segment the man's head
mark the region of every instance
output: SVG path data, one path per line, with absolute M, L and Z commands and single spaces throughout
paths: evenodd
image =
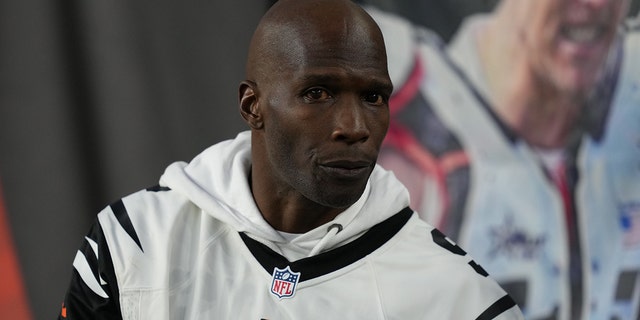
M 584 95 L 588 93 L 598 78 L 614 40 L 617 28 L 628 10 L 629 0 L 503 0 L 501 6 L 503 17 L 508 16 L 528 55 L 527 60 L 537 77 L 550 82 L 554 87 L 571 94 Z
M 388 74 L 385 48 L 381 32 L 373 20 L 357 5 L 347 0 L 302 1 L 298 0 L 279 0 L 263 17 L 251 41 L 247 64 L 246 77 L 239 89 L 241 114 L 252 129 L 253 185 L 259 184 L 262 190 L 268 190 L 279 197 L 302 197 L 328 208 L 347 208 L 361 196 L 374 165 L 389 122 L 388 99 L 393 89 Z

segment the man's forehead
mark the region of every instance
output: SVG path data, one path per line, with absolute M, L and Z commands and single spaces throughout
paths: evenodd
M 291 0 L 287 1 L 280 0 L 274 7 L 282 1 L 282 6 L 271 15 L 268 14 L 261 28 L 266 29 L 265 36 L 276 38 L 276 43 L 290 41 L 307 46 L 312 45 L 316 47 L 329 44 L 342 43 L 346 45 L 367 39 L 376 38 L 378 33 L 381 39 L 381 33 L 376 23 L 362 8 L 348 0 L 308 1 Z
M 386 71 L 386 53 L 381 33 L 378 27 L 369 15 L 354 4 L 347 1 L 334 0 L 318 1 L 288 1 L 272 13 L 268 13 L 265 19 L 261 23 L 252 42 L 248 64 L 248 76 L 256 75 L 255 71 L 263 70 L 260 74 L 267 76 L 272 71 L 281 72 L 294 70 L 306 66 L 325 65 L 330 66 L 334 64 L 347 63 L 352 65 L 361 63 L 374 65 L 378 68 L 383 67 Z M 291 15 L 290 6 L 304 8 L 295 15 Z
M 350 74 L 365 73 L 379 77 L 388 75 L 386 52 L 383 47 L 376 47 L 370 43 L 360 46 L 346 46 L 340 43 L 321 45 L 323 44 L 310 45 L 298 45 L 281 51 L 279 61 L 274 61 L 275 64 L 281 64 L 280 68 L 285 67 L 289 71 L 299 73 L 309 78 L 313 77 L 318 78 L 331 76 L 336 78 Z
M 329 30 L 319 28 L 315 30 L 295 28 L 287 28 L 274 35 L 275 39 L 268 42 L 272 49 L 274 54 L 272 63 L 276 65 L 288 66 L 293 68 L 323 66 L 349 66 L 363 68 L 386 68 L 386 50 L 381 36 L 377 36 L 372 32 L 357 32 L 341 30 Z
M 386 70 L 386 69 L 377 66 L 373 66 L 369 68 L 356 69 L 352 68 L 347 69 L 335 66 L 333 67 L 302 68 L 296 71 L 294 76 L 303 82 L 314 83 L 336 83 L 348 80 L 357 80 L 369 85 L 374 84 L 380 86 L 386 86 L 391 84 L 391 81 Z

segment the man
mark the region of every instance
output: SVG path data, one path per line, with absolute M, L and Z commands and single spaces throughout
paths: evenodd
M 397 88 L 390 102 L 392 119 L 379 161 L 385 167 L 392 170 L 410 190 L 412 206 L 428 221 L 441 228 L 476 258 L 516 301 L 528 319 L 638 319 L 640 307 L 640 65 L 640 32 L 621 26 L 630 4 L 625 0 L 581 1 L 565 0 L 502 0 L 492 14 L 472 16 L 466 20 L 451 43 L 445 46 L 429 31 L 412 26 L 404 20 L 372 8 L 370 12 L 381 26 L 387 42 L 391 77 Z
M 392 174 L 376 166 L 377 155 L 389 123 L 388 99 L 392 90 L 382 35 L 374 21 L 358 6 L 347 0 L 300 1 L 280 0 L 264 15 L 250 44 L 246 77 L 239 87 L 240 112 L 252 130 L 209 148 L 189 163 L 173 163 L 160 179 L 160 185 L 123 198 L 102 211 L 75 259 L 73 277 L 60 318 L 73 319 L 522 319 L 521 313 L 507 294 L 466 254 L 408 208 L 408 193 Z

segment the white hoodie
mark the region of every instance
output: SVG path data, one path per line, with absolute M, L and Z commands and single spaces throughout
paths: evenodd
M 267 245 L 290 260 L 296 260 L 307 256 L 318 242 L 326 235 L 328 226 L 339 223 L 344 229 L 327 242 L 324 251 L 343 244 L 362 234 L 366 230 L 408 206 L 409 200 L 408 192 L 391 173 L 378 168 L 374 170 L 362 196 L 357 202 L 329 223 L 296 237 L 289 242 L 277 231 L 265 221 L 255 203 L 250 190 L 248 174 L 251 165 L 249 144 L 250 132 L 242 132 L 236 139 L 223 142 L 211 147 L 199 155 L 191 163 L 177 162 L 168 167 L 161 179 L 161 183 L 190 199 L 195 204 L 208 214 L 228 224 L 238 232 L 245 232 L 251 237 Z M 233 155 L 229 158 L 220 155 Z
M 408 192 L 390 172 L 376 166 L 361 198 L 332 221 L 304 234 L 286 236 L 271 227 L 263 218 L 255 204 L 248 182 L 251 161 L 249 132 L 243 132 L 234 139 L 214 145 L 188 163 L 178 162 L 169 166 L 160 180 L 160 186 L 141 191 L 124 198 L 103 210 L 73 263 L 76 271 L 65 301 L 67 319 L 112 319 L 118 315 L 125 319 L 462 319 L 521 319 L 520 311 L 500 287 L 460 249 L 408 209 Z

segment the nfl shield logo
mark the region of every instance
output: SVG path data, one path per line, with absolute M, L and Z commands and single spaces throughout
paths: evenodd
M 300 272 L 292 272 L 289 266 L 284 269 L 274 268 L 272 278 L 272 282 L 271 286 L 270 291 L 280 299 L 293 297 L 300 276 Z

